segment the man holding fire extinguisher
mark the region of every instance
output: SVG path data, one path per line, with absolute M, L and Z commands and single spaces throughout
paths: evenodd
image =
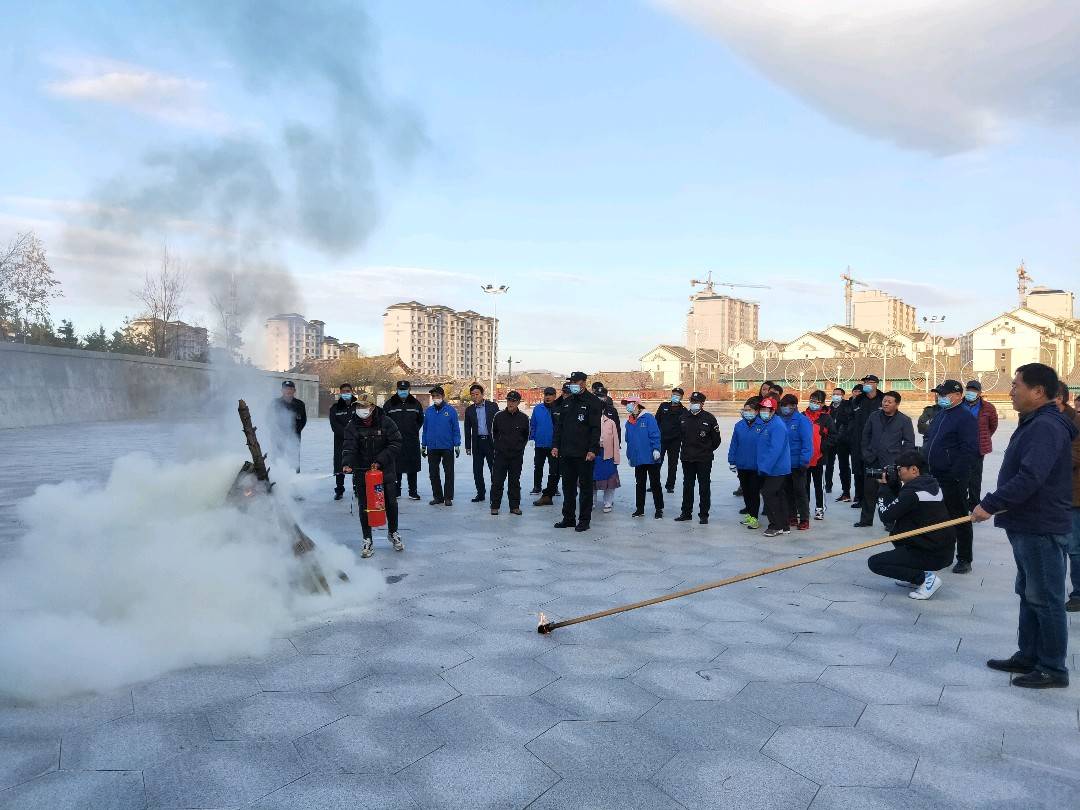
M 342 471 L 347 474 L 352 473 L 359 511 L 363 537 L 361 557 L 368 558 L 374 554 L 369 507 L 369 493 L 363 477 L 369 472 L 381 473 L 383 498 L 388 535 L 395 551 L 404 551 L 404 545 L 398 532 L 398 515 L 396 495 L 396 459 L 401 449 L 401 434 L 396 424 L 374 405 L 369 394 L 363 392 L 356 395 L 354 417 L 345 427 L 342 461 Z M 378 483 L 376 475 L 374 488 L 377 492 Z M 370 503 L 373 509 L 377 508 L 377 503 Z

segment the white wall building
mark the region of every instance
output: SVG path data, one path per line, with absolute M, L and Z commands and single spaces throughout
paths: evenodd
M 691 297 L 691 308 L 687 316 L 686 333 L 686 344 L 688 348 L 711 349 L 725 353 L 731 345 L 745 340 L 756 341 L 758 336 L 759 303 L 753 302 L 714 293 L 709 287 Z
M 1063 377 L 1077 370 L 1077 361 L 1080 350 L 1080 321 L 1073 319 L 1059 319 L 1027 307 L 1021 307 L 997 316 L 972 330 L 970 338 L 973 368 L 975 372 L 999 371 L 1005 379 L 1011 378 L 1017 366 L 1038 361 L 1051 366 Z
M 441 305 L 428 306 L 415 301 L 393 304 L 384 311 L 383 332 L 384 352 L 398 354 L 403 362 L 418 374 L 461 379 L 470 378 L 482 381 L 491 378 L 493 354 L 497 353 L 497 321 L 473 311 L 457 311 Z
M 266 359 L 265 366 L 268 370 L 279 371 L 288 371 L 304 360 L 321 358 L 324 333 L 324 322 L 317 320 L 307 321 L 298 313 L 286 313 L 269 317 L 265 324 Z
M 899 298 L 880 290 L 861 290 L 853 293 L 853 326 L 858 329 L 888 333 L 897 332 L 914 332 L 916 328 L 916 310 Z

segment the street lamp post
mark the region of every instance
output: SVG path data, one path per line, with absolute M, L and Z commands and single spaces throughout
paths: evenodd
M 932 356 L 932 362 L 931 373 L 934 377 L 936 385 L 936 325 L 945 321 L 946 315 L 934 315 L 932 316 L 923 316 L 922 320 L 926 324 L 928 324 L 931 330 Z M 929 383 L 930 375 L 927 375 L 927 393 L 929 390 Z
M 698 342 L 700 330 L 694 329 L 694 336 L 693 369 L 693 390 L 697 392 L 698 351 Z
M 491 357 L 491 361 L 490 370 L 491 376 L 490 380 L 492 401 L 495 401 L 496 393 L 497 327 L 497 296 L 507 293 L 509 290 L 509 285 L 502 285 L 496 286 L 492 284 L 481 285 L 482 291 L 493 296 L 493 305 Z

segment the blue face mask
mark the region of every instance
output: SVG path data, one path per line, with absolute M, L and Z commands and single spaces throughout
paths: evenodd
M 575 395 L 580 393 L 582 389 L 580 385 L 576 384 L 570 384 L 569 388 L 571 394 Z
M 872 385 L 867 384 L 862 386 L 862 391 L 867 394 L 871 393 L 874 389 Z
M 681 396 L 674 393 L 671 397 L 671 402 L 675 404 L 677 404 L 681 402 Z
M 702 407 L 700 403 L 690 403 L 689 410 L 693 413 L 699 413 Z
M 756 418 L 757 414 L 754 410 L 742 410 L 742 417 L 748 422 L 752 422 Z
M 975 402 L 979 395 L 977 391 L 969 390 L 964 392 L 964 399 L 969 402 Z
M 822 405 L 819 403 L 812 401 L 808 404 L 808 409 L 815 412 L 821 409 Z
M 844 401 L 842 395 L 832 395 L 831 400 L 833 405 L 837 405 Z
M 409 391 L 407 390 L 398 390 L 396 394 L 400 397 L 398 398 L 404 399 L 408 397 L 409 395 Z
M 937 401 L 937 405 L 943 409 L 948 409 L 952 405 L 951 401 L 948 397 L 944 396 L 939 396 Z
M 636 407 L 632 404 L 627 404 L 625 407 L 627 414 L 633 415 L 636 411 Z
M 762 420 L 767 422 L 772 418 L 773 414 L 771 411 L 763 410 L 759 413 Z
M 353 393 L 344 392 L 339 395 L 342 400 L 349 401 L 353 398 Z
M 796 409 L 792 406 L 781 406 L 780 410 L 781 416 L 789 416 L 793 414 Z

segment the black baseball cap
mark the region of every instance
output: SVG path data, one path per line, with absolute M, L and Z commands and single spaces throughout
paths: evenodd
M 594 386 L 594 393 L 598 396 L 607 396 L 609 390 L 601 384 Z
M 872 374 L 868 374 L 862 378 L 862 382 L 868 382 L 879 383 L 880 381 L 876 375 Z
M 587 380 L 587 375 L 581 371 L 573 371 L 569 378 L 570 382 L 579 382 Z
M 408 380 L 399 380 L 396 384 L 396 389 L 404 389 L 408 390 L 411 386 Z
M 561 389 L 563 393 L 570 393 L 570 389 L 569 382 L 566 382 L 563 384 Z
M 429 393 L 434 396 L 444 396 L 445 393 L 443 387 L 437 385 L 430 389 Z
M 934 389 L 934 392 L 940 395 L 945 395 L 953 393 L 963 393 L 964 389 L 960 382 L 950 379 L 944 381 Z
M 680 396 L 684 394 L 684 390 L 680 387 L 676 387 L 672 389 L 671 393 L 680 395 Z
M 981 383 L 977 380 L 972 380 L 967 382 L 966 386 L 966 390 L 982 391 Z
M 282 388 L 290 388 L 295 389 L 295 383 L 291 380 L 284 380 L 281 385 Z
M 549 386 L 544 388 L 543 393 L 545 395 L 555 395 L 557 392 L 554 387 Z
M 520 401 L 522 397 L 520 393 L 515 390 L 510 390 L 506 395 L 506 400 Z
M 703 403 L 707 400 L 705 394 L 699 391 L 693 391 L 690 396 L 690 402 Z

